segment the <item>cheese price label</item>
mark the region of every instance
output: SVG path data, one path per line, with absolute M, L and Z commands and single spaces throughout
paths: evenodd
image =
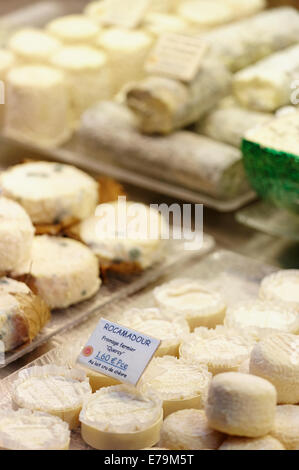
M 182 81 L 189 82 L 194 79 L 199 69 L 207 50 L 207 46 L 200 37 L 186 34 L 176 33 L 165 33 L 160 38 L 153 49 L 148 58 L 145 65 L 146 72 L 153 74 L 165 75 Z
M 150 4 L 150 0 L 106 0 L 105 5 L 105 12 L 103 16 L 101 21 L 103 24 L 117 26 L 132 29 L 130 28 L 135 28 L 140 24 L 148 10 Z
M 116 323 L 106 320 L 102 318 L 78 357 L 77 362 L 82 365 L 94 371 L 114 378 L 122 382 L 136 385 L 155 353 L 160 344 L 159 340 Z

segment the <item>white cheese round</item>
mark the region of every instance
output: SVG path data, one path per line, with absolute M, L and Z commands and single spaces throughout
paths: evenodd
M 4 128 L 6 133 L 13 138 L 47 147 L 54 147 L 63 143 L 68 140 L 70 136 L 69 117 L 69 100 L 67 88 L 64 76 L 60 71 L 48 66 L 38 65 L 25 65 L 27 66 L 13 67 L 7 75 L 6 94 L 6 104 Z
M 214 375 L 224 372 L 237 371 L 242 363 L 249 358 L 252 349 L 254 345 L 254 340 L 243 332 L 219 326 L 215 330 L 204 328 L 195 329 L 195 332 L 187 337 L 180 347 L 180 358 L 189 363 L 197 365 L 206 365 L 211 373 Z
M 257 339 L 261 339 L 265 334 L 271 333 L 271 330 L 280 330 L 287 333 L 298 334 L 299 332 L 299 321 L 298 312 L 294 309 L 284 305 L 278 304 L 274 302 L 261 301 L 249 302 L 240 304 L 227 310 L 224 325 L 230 328 L 244 328 L 255 334 L 256 334 Z
M 34 238 L 32 254 L 32 264 L 31 273 L 34 278 L 36 288 L 41 298 L 52 308 L 66 308 L 72 305 L 88 299 L 98 292 L 101 282 L 99 276 L 99 271 L 98 260 L 88 248 L 79 242 L 71 239 L 57 237 L 43 236 L 39 236 Z
M 83 405 L 83 401 L 91 394 L 91 388 L 84 372 L 76 369 L 69 369 L 51 365 L 45 366 L 36 366 L 23 370 L 18 375 L 18 379 L 13 383 L 12 398 L 15 406 L 32 410 L 45 412 L 59 417 L 69 424 L 70 429 L 74 429 L 78 424 L 79 414 Z
M 218 450 L 223 451 L 227 450 L 230 451 L 253 451 L 286 450 L 282 444 L 278 440 L 268 434 L 267 436 L 255 438 L 235 437 L 228 437 L 220 447 Z
M 203 408 L 207 397 L 208 389 L 211 379 L 211 375 L 205 366 L 197 366 L 185 363 L 183 361 L 171 356 L 165 356 L 160 358 L 158 357 L 152 360 L 141 379 L 139 385 L 140 390 L 144 393 L 158 396 L 163 401 L 164 417 L 172 413 L 181 409 L 192 408 L 198 409 Z
M 71 111 L 71 117 L 74 126 L 77 126 L 84 111 L 99 101 L 109 99 L 111 95 L 110 84 L 111 80 L 106 55 L 102 52 L 92 47 L 86 46 L 69 46 L 62 48 L 53 55 L 51 60 L 51 64 L 64 72 L 69 90 Z
M 18 31 L 11 36 L 8 45 L 9 49 L 14 53 L 19 61 L 42 64 L 47 64 L 54 53 L 58 50 L 61 45 L 59 41 L 43 31 L 35 28 L 25 28 Z
M 189 409 L 185 409 L 173 413 L 164 420 L 161 432 L 160 445 L 172 450 L 217 450 L 224 440 L 224 436 L 223 434 L 208 427 L 207 419 L 203 410 Z
M 184 317 L 188 322 L 192 332 L 196 327 L 205 326 L 209 328 L 214 328 L 218 324 L 222 324 L 225 316 L 226 306 L 220 295 L 211 291 L 201 283 L 195 280 L 182 278 L 183 279 L 175 279 L 154 289 L 154 296 L 157 304 L 161 311 L 172 318 L 177 315 Z
M 81 428 L 82 437 L 86 443 L 97 449 L 111 450 L 116 449 L 134 450 L 153 446 L 158 442 L 162 423 L 162 407 L 160 401 L 143 395 L 134 388 L 124 385 L 103 388 L 95 393 L 86 401 L 80 414 Z
M 63 421 L 57 417 L 40 412 L 36 412 L 24 409 L 17 410 L 19 411 L 5 410 L 0 410 L 0 449 L 11 450 L 68 450 L 70 441 L 70 431 L 68 425 Z
M 97 45 L 107 53 L 111 71 L 111 76 L 113 80 L 112 89 L 114 95 L 127 83 L 142 79 L 145 75 L 144 68 L 144 63 L 153 43 L 153 37 L 149 34 L 140 30 L 129 30 L 114 28 L 109 28 L 100 34 L 97 40 Z
M 81 220 L 93 214 L 96 208 L 98 200 L 98 185 L 94 179 L 80 170 L 71 166 L 58 163 L 46 162 L 32 162 L 14 166 L 4 172 L 0 176 L 0 186 L 3 192 L 6 196 L 16 200 L 22 205 L 29 215 L 34 224 L 55 224 L 74 219 Z
M 176 318 L 172 320 L 166 318 L 158 309 L 152 308 L 134 308 L 124 312 L 120 322 L 126 326 L 150 336 L 158 339 L 162 342 L 154 355 L 161 357 L 166 355 L 173 356 L 178 356 L 178 352 L 180 344 L 190 331 L 189 326 L 185 319 L 181 318 Z
M 87 4 L 83 11 L 85 15 L 94 21 L 99 25 L 101 26 L 103 22 L 103 17 L 107 10 L 105 4 L 106 4 L 105 0 L 97 0 L 91 2 Z
M 178 10 L 178 14 L 185 20 L 190 22 L 195 27 L 200 31 L 203 30 L 207 30 L 220 25 L 228 22 L 233 19 L 233 11 L 229 5 L 215 0 L 193 0 L 184 2 L 179 6 Z
M 48 24 L 46 28 L 48 32 L 58 39 L 66 44 L 72 45 L 77 44 L 85 44 L 90 45 L 94 43 L 100 31 L 100 29 L 96 22 L 84 15 L 76 14 L 57 18 L 52 21 Z
M 299 450 L 299 406 L 291 405 L 281 405 L 276 408 L 275 422 L 273 432 L 272 430 L 271 435 L 280 441 L 284 445 L 287 450 Z
M 31 253 L 33 240 L 35 231 L 30 219 L 24 209 L 17 203 L 4 197 L 0 197 L 0 273 L 5 273 L 9 272 L 15 274 L 23 274 L 28 273 L 30 269 Z
M 157 37 L 165 33 L 186 33 L 190 29 L 190 25 L 182 18 L 178 16 L 169 14 L 155 13 L 148 13 L 145 18 L 142 25 L 145 30 Z
M 259 295 L 261 299 L 273 301 L 278 302 L 282 302 L 292 307 L 296 308 L 299 314 L 299 270 L 283 270 L 272 274 L 263 279 L 261 284 L 260 291 Z
M 261 378 L 251 375 L 234 372 L 229 372 L 216 375 L 213 379 L 209 390 L 207 402 L 205 410 L 208 421 L 208 424 L 211 428 L 227 434 L 245 437 L 261 437 L 267 434 L 273 429 L 275 416 L 277 395 L 274 386 L 269 382 Z
M 161 259 L 163 255 L 164 244 L 161 238 L 164 222 L 159 212 L 143 204 L 131 202 L 118 202 L 120 201 L 106 204 L 100 204 L 97 209 L 96 216 L 88 218 L 81 223 L 79 229 L 79 235 L 81 240 L 97 255 L 101 262 L 106 263 L 137 263 L 141 268 L 146 269 L 157 261 Z

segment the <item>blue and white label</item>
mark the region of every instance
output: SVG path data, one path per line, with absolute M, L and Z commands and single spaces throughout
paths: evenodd
M 136 385 L 159 346 L 161 341 L 157 339 L 136 331 L 129 328 L 102 318 L 94 331 L 90 337 L 86 345 L 82 350 L 77 360 L 78 363 L 87 367 L 94 371 L 114 378 L 122 382 Z

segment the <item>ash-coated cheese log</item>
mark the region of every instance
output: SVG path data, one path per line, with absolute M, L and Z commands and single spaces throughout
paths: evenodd
M 50 319 L 50 311 L 48 307 L 40 297 L 33 294 L 26 284 L 4 277 L 0 277 L 0 339 L 4 345 L 4 351 L 10 351 L 24 344 L 32 341 Z
M 208 58 L 204 60 L 195 78 L 190 83 L 186 84 L 177 80 L 158 76 L 150 76 L 138 83 L 134 84 L 127 92 L 126 103 L 135 112 L 139 119 L 140 130 L 147 134 L 167 134 L 191 124 L 199 119 L 207 112 L 215 106 L 221 98 L 225 97 L 229 93 L 231 85 L 231 75 L 223 65 Z
M 1 221 L 0 228 L 0 273 L 10 273 L 16 275 L 21 275 L 29 272 L 30 269 L 32 245 L 35 231 L 31 221 L 28 215 L 22 207 L 14 201 L 1 196 L 0 199 L 0 217 Z
M 255 345 L 251 353 L 250 360 L 250 373 L 266 379 L 274 385 L 277 391 L 278 404 L 299 404 L 299 336 L 295 335 L 279 332 L 265 338 Z
M 96 181 L 91 177 L 82 171 L 72 166 L 59 163 L 47 162 L 29 162 L 22 164 L 16 165 L 1 173 L 0 178 L 0 187 L 4 196 L 19 202 L 26 211 L 34 224 L 55 224 L 79 220 L 81 220 L 93 214 L 97 206 L 99 189 Z
M 236 147 L 240 148 L 243 139 L 247 131 L 270 121 L 273 117 L 273 115 L 269 113 L 260 112 L 244 108 L 235 103 L 230 107 L 222 107 L 220 106 L 211 112 L 196 124 L 195 130 L 200 134 Z
M 52 67 L 40 65 L 23 65 L 25 66 L 13 67 L 7 75 L 6 92 L 6 100 L 4 124 L 5 133 L 13 138 L 47 147 L 54 147 L 63 143 L 69 139 L 71 133 L 69 123 L 69 100 L 67 88 L 64 75 L 58 70 Z
M 51 308 L 65 308 L 88 299 L 95 295 L 100 288 L 101 282 L 99 275 L 99 267 L 97 258 L 88 247 L 77 241 L 61 237 L 52 237 L 45 235 L 35 237 L 33 242 L 31 274 L 34 280 L 34 284 L 38 293 Z
M 223 451 L 227 450 L 228 451 L 253 451 L 286 450 L 281 442 L 270 435 L 256 438 L 236 437 L 228 437 L 223 443 L 218 450 Z
M 299 450 L 299 405 L 281 405 L 277 406 L 275 418 L 275 423 L 273 431 L 272 430 L 271 435 L 280 441 L 284 445 L 287 450 Z
M 15 55 L 19 63 L 27 63 L 48 64 L 52 56 L 61 46 L 60 41 L 53 37 L 45 31 L 34 28 L 25 28 L 18 31 L 11 36 L 8 43 L 8 47 Z
M 85 146 L 91 146 L 94 153 L 104 152 L 109 153 L 109 158 L 113 157 L 118 162 L 137 171 L 148 174 L 191 189 L 198 190 L 217 198 L 229 199 L 249 190 L 249 185 L 246 178 L 241 153 L 238 149 L 212 140 L 188 131 L 180 131 L 164 137 L 145 136 L 139 133 L 134 114 L 123 105 L 111 102 L 104 102 L 85 112 L 81 122 L 80 134 Z
M 166 418 L 163 423 L 159 445 L 168 449 L 175 450 L 217 450 L 224 440 L 224 436 L 222 433 L 209 428 L 204 410 L 190 409 L 185 409 L 173 413 Z
M 111 96 L 111 79 L 106 54 L 96 48 L 88 46 L 67 46 L 57 51 L 51 58 L 51 65 L 63 72 L 65 77 L 70 97 L 70 107 L 72 124 L 76 127 L 83 112 L 97 102 L 102 100 L 107 99 Z
M 204 39 L 211 48 L 211 53 L 215 54 L 218 58 L 234 72 L 246 67 L 271 54 L 295 44 L 299 41 L 299 14 L 296 9 L 289 7 L 270 9 L 255 16 L 239 21 L 235 23 L 217 28 L 203 35 Z
M 149 52 L 153 44 L 153 37 L 145 31 L 139 30 L 128 30 L 117 28 L 108 28 L 100 34 L 96 42 L 97 46 L 106 52 L 108 58 L 111 74 L 112 90 L 115 95 L 125 84 L 133 81 L 142 79 L 145 74 L 144 67 L 144 63 Z
M 45 412 L 58 417 L 68 423 L 70 429 L 75 429 L 79 423 L 79 415 L 83 405 L 84 399 L 87 399 L 91 394 L 91 389 L 85 373 L 81 370 L 52 365 L 34 366 L 23 370 L 19 372 L 18 377 L 13 384 L 12 400 L 15 408 L 23 408 L 35 411 Z
M 70 431 L 68 425 L 58 417 L 35 411 L 25 409 L 21 409 L 16 411 L 0 409 L 0 450 L 68 450 L 70 442 Z
M 266 380 L 251 375 L 234 372 L 226 372 L 228 373 L 219 374 L 214 377 L 209 388 L 207 403 L 205 408 L 208 424 L 211 428 L 230 435 L 246 437 L 261 437 L 271 432 L 274 426 L 277 398 L 277 394 L 274 386 Z
M 67 45 L 95 45 L 96 39 L 100 32 L 100 28 L 97 23 L 87 16 L 78 14 L 65 16 L 52 20 L 46 27 L 46 31 L 59 40 Z
M 119 385 L 101 389 L 87 399 L 80 414 L 81 430 L 81 435 L 84 441 L 93 448 L 100 450 L 136 450 L 154 446 L 159 440 L 163 417 L 163 412 L 160 400 L 144 395 L 136 390 L 136 388 L 124 385 Z
M 240 71 L 234 76 L 233 83 L 233 92 L 238 101 L 244 106 L 258 111 L 271 112 L 275 111 L 279 108 L 290 103 L 291 93 L 291 84 L 298 78 L 299 62 L 299 46 L 295 45 L 280 52 L 278 52 L 262 60 L 251 66 Z

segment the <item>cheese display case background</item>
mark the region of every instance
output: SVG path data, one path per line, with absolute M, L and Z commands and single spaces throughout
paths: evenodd
M 257 297 L 260 283 L 263 278 L 277 269 L 263 264 L 225 250 L 215 252 L 199 262 L 193 259 L 185 263 L 184 268 L 180 271 L 179 276 L 200 280 L 210 287 L 218 291 L 230 307 L 240 302 L 249 301 Z M 117 322 L 124 310 L 136 307 L 153 307 L 152 284 L 145 291 L 130 298 L 103 309 L 98 315 L 92 317 L 74 331 L 60 335 L 57 339 L 59 346 L 25 367 L 38 366 L 50 364 L 65 365 L 72 364 L 101 317 Z M 14 373 L 0 382 L 0 407 L 11 407 L 11 387 L 18 373 Z M 75 450 L 91 450 L 81 439 L 80 429 L 73 431 L 70 449 Z M 174 273 L 163 276 L 165 277 L 159 280 L 159 284 L 166 282 L 178 276 Z

